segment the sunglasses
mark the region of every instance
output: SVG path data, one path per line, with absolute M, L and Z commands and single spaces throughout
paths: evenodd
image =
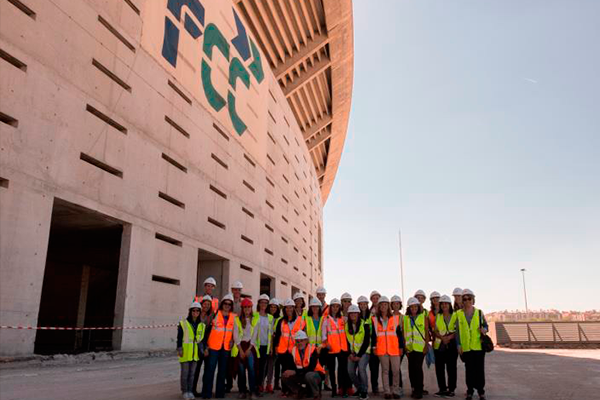
M 463 301 L 472 301 L 473 299 L 473 297 L 467 296 L 468 297 L 463 297 Z
M 223 306 L 227 306 L 231 307 L 232 305 L 232 303 L 228 302 L 223 302 L 223 304 L 222 302 Z

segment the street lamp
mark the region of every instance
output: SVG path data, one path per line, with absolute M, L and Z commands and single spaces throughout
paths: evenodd
M 528 308 L 527 297 L 525 279 L 525 273 L 526 269 L 524 268 L 523 267 L 520 271 L 522 272 L 523 286 L 524 291 L 524 295 L 526 311 L 526 315 L 528 315 Z

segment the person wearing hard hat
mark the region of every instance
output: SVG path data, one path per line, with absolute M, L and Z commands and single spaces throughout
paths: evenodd
M 177 330 L 177 351 L 181 368 L 180 381 L 180 386 L 183 399 L 194 399 L 193 379 L 199 357 L 199 343 L 203 340 L 205 331 L 205 325 L 200 321 L 201 304 L 197 302 L 193 302 L 188 309 L 188 314 L 187 318 L 180 320 Z
M 430 299 L 430 309 L 428 313 L 429 322 L 430 330 L 430 336 L 434 339 L 433 331 L 435 327 L 436 321 L 436 317 L 439 312 L 440 303 L 440 299 L 441 295 L 438 291 L 432 291 L 429 297 Z
M 309 343 L 318 347 L 322 341 L 322 325 L 323 320 L 321 302 L 316 298 L 312 298 L 309 303 L 309 308 L 307 312 L 305 317 L 306 323 L 306 332 L 309 339 Z
M 243 283 L 239 280 L 234 282 L 231 286 L 231 292 L 233 296 L 233 312 L 239 315 L 241 312 L 242 293 L 243 287 Z
M 338 394 L 337 386 L 338 382 L 340 386 L 340 394 L 344 397 L 348 397 L 348 389 L 350 389 L 350 384 L 348 374 L 347 364 L 348 350 L 347 341 L 344 334 L 345 330 L 345 322 L 341 312 L 341 301 L 335 298 L 330 301 L 330 313 L 325 319 L 323 323 L 322 336 L 321 351 L 325 360 L 327 360 L 327 367 L 330 379 L 333 398 Z M 336 360 L 337 362 L 337 375 L 336 372 Z
M 475 301 L 475 294 L 469 289 L 463 289 L 462 299 L 463 309 L 456 311 L 456 336 L 458 348 L 458 352 L 462 357 L 465 364 L 465 374 L 467 389 L 467 400 L 471 400 L 476 389 L 480 399 L 485 400 L 485 353 L 482 348 L 481 341 L 482 335 L 486 334 L 488 330 L 488 324 L 482 311 L 474 307 Z
M 279 382 L 280 370 L 280 365 L 277 361 L 274 343 L 272 341 L 268 357 L 266 385 L 265 392 L 268 393 L 274 393 L 273 380 L 274 382 L 274 374 L 276 374 L 275 381 L 275 389 L 280 390 Z M 281 318 L 281 314 L 279 304 L 279 300 L 276 298 L 272 298 L 269 302 L 268 310 L 269 314 L 273 319 L 273 333 L 274 331 Z
M 271 352 L 274 323 L 274 318 L 268 311 L 270 299 L 267 294 L 261 294 L 258 299 L 256 310 L 254 317 L 258 319 L 258 333 L 256 346 L 259 356 L 258 360 L 257 385 L 259 393 L 265 392 L 265 382 L 269 357 Z
M 371 357 L 369 361 L 370 378 L 372 391 L 374 395 L 379 395 L 379 369 L 380 365 L 379 358 L 375 356 Z M 372 317 L 377 315 L 378 302 L 381 296 L 377 290 L 373 290 L 370 294 L 370 299 L 372 303 L 370 311 L 372 316 L 369 318 L 372 322 Z M 375 346 L 375 342 L 371 341 L 372 348 Z M 374 354 L 373 352 L 370 354 Z
M 284 313 L 282 318 L 277 324 L 273 341 L 280 363 L 285 359 L 285 354 L 290 355 L 294 346 L 294 337 L 297 332 L 305 329 L 306 322 L 304 318 L 298 316 L 295 309 L 295 302 L 291 299 L 287 298 L 284 303 Z M 281 387 L 284 394 L 285 395 L 289 394 L 289 388 L 285 387 Z
M 360 312 L 359 316 L 362 321 L 365 321 L 370 324 L 371 322 L 371 315 L 369 307 L 369 301 L 366 297 L 367 296 L 362 296 L 362 295 L 358 297 L 357 302 Z
M 428 351 L 430 338 L 429 331 L 429 322 L 426 316 L 427 314 L 421 311 L 422 307 L 422 303 L 416 297 L 411 297 L 407 303 L 408 308 L 403 320 L 403 328 L 408 361 L 409 373 L 409 378 L 413 392 L 412 397 L 418 399 L 423 398 L 424 391 L 423 386 L 424 379 L 423 372 L 423 362 Z
M 201 300 L 200 322 L 205 325 L 204 339 L 199 344 L 199 358 L 194 375 L 193 386 L 193 390 L 192 392 L 195 397 L 199 397 L 202 395 L 197 390 L 197 388 L 200 376 L 200 372 L 202 364 L 206 359 L 208 354 L 207 341 L 210 334 L 213 315 L 212 309 L 213 301 L 210 295 L 204 295 Z
M 417 299 L 419 301 L 420 307 L 420 311 L 425 313 L 428 314 L 428 310 L 424 307 L 424 304 L 426 300 L 426 295 L 424 291 L 420 289 L 416 291 L 413 297 Z
M 435 395 L 441 397 L 454 397 L 457 381 L 457 361 L 458 355 L 456 342 L 454 337 L 456 314 L 453 314 L 452 301 L 449 296 L 443 295 L 440 299 L 440 311 L 436 316 L 434 328 L 432 329 L 434 333 L 434 340 L 435 368 L 439 391 Z M 448 375 L 447 385 L 446 383 L 446 370 Z
M 390 305 L 390 300 L 385 296 L 381 296 L 378 303 L 376 316 L 372 317 L 372 334 L 373 354 L 378 357 L 382 371 L 382 379 L 385 399 L 399 399 L 401 396 L 400 388 L 401 384 L 400 375 L 400 370 L 402 350 L 402 339 L 403 339 L 401 322 L 399 317 L 393 315 Z M 390 371 L 393 373 L 390 380 Z
M 201 296 L 196 296 L 196 301 L 200 301 L 202 297 L 207 296 L 207 295 L 211 297 L 212 304 L 212 313 L 216 313 L 218 309 L 219 301 L 218 297 L 214 293 L 216 286 L 217 282 L 213 277 L 209 277 L 205 279 L 203 284 L 204 288 L 204 294 Z
M 453 311 L 457 311 L 463 307 L 462 304 L 462 295 L 463 289 L 457 287 L 453 290 L 452 294 L 454 298 L 454 300 Z
M 225 384 L 231 350 L 233 347 L 233 334 L 236 315 L 231 311 L 233 307 L 233 295 L 227 294 L 222 299 L 217 313 L 211 323 L 211 331 L 207 341 L 209 352 L 203 377 L 203 383 L 202 398 L 207 399 L 212 398 L 212 392 L 215 372 L 218 368 L 216 383 L 215 398 L 224 398 L 226 389 Z
M 342 314 L 347 320 L 347 311 L 350 306 L 352 303 L 352 295 L 346 292 L 342 294 L 340 298 L 342 306 Z
M 400 296 L 398 295 L 393 295 L 390 300 L 391 307 L 392 313 L 394 316 L 398 316 L 400 319 L 402 316 L 402 311 L 401 313 L 402 307 L 402 300 Z
M 305 316 L 306 312 L 304 309 L 306 305 L 304 299 L 304 298 L 301 292 L 296 292 L 293 296 L 292 298 L 295 304 L 295 309 L 296 313 L 298 316 L 303 318 Z
M 319 286 L 316 291 L 316 295 L 317 299 L 321 302 L 322 306 L 322 315 L 324 316 L 328 315 L 329 311 L 329 306 L 326 301 L 326 297 L 327 293 L 326 289 L 322 286 Z
M 369 362 L 370 353 L 371 325 L 360 318 L 361 311 L 358 305 L 351 305 L 348 309 L 348 319 L 345 326 L 345 332 L 349 350 L 348 361 L 348 370 L 349 378 L 357 389 L 359 398 L 363 400 L 368 399 L 368 385 L 367 366 Z
M 284 371 L 282 377 L 283 383 L 296 398 L 304 398 L 302 391 L 305 386 L 313 400 L 321 400 L 320 388 L 324 378 L 325 372 L 319 360 L 319 356 L 315 345 L 309 343 L 309 339 L 307 335 L 304 331 L 298 331 L 294 336 L 294 345 L 290 353 L 284 355 L 282 362 Z
M 234 369 L 237 373 L 238 379 L 238 398 L 251 400 L 253 394 L 259 395 L 256 385 L 255 364 L 256 359 L 259 355 L 256 350 L 257 346 L 259 316 L 253 313 L 253 304 L 250 298 L 244 298 L 241 303 L 242 311 L 240 315 L 235 317 L 235 327 L 233 332 L 234 344 L 231 354 L 233 358 Z M 246 385 L 246 377 L 248 382 L 249 390 Z

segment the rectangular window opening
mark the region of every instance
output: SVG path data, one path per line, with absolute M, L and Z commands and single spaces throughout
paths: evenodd
M 283 137 L 287 145 L 289 146 L 290 144 L 289 140 L 287 139 L 286 135 L 283 135 Z
M 163 234 L 157 232 L 156 234 L 155 232 L 155 238 L 158 240 L 160 240 L 175 246 L 182 247 L 182 242 L 178 240 Z
M 249 272 L 253 272 L 253 268 L 250 267 L 243 264 L 240 264 L 240 268 L 244 270 Z
M 92 106 L 88 104 L 86 106 L 86 111 L 87 111 L 98 118 L 114 128 L 124 134 L 127 134 L 127 130 L 125 127 Z
M 254 244 L 254 241 L 248 237 L 244 235 L 241 235 L 241 239 L 250 244 Z
M 132 0 L 124 0 L 127 5 L 137 14 L 140 15 L 140 11 L 138 7 L 134 4 Z
M 212 185 L 209 185 L 210 190 L 211 190 L 217 194 L 218 195 L 225 199 L 227 199 L 227 194 L 222 191 L 216 187 Z
M 226 225 L 210 217 L 208 217 L 208 222 L 224 230 L 226 230 Z
M 36 13 L 22 2 L 18 0 L 8 0 L 8 2 L 12 4 L 26 15 L 35 20 L 36 18 Z
M 289 284 L 285 281 L 281 281 L 281 283 L 283 286 L 287 286 Z
M 213 153 L 211 153 L 211 158 L 214 160 L 220 165 L 227 170 L 228 169 L 228 165 L 216 155 Z
M 267 131 L 267 134 L 270 139 L 273 143 L 274 144 L 276 144 L 276 141 L 275 140 L 269 131 Z
M 158 193 L 158 197 L 180 208 L 185 209 L 185 205 L 184 203 L 169 195 L 163 192 L 159 191 Z
M 282 197 L 283 199 L 286 203 L 290 203 L 289 202 L 288 198 L 284 195 L 282 193 Z
M 18 120 L 8 115 L 1 112 L 0 113 L 0 120 L 1 122 L 13 127 L 17 128 L 18 126 Z
M 228 141 L 230 140 L 229 135 L 222 130 L 217 124 L 213 123 L 213 127 L 222 137 Z
M 265 200 L 265 202 L 267 205 L 268 206 L 273 210 L 274 210 L 274 207 L 272 203 L 271 203 L 267 200 Z
M 270 89 L 269 92 L 269 93 L 274 102 L 277 103 L 277 101 L 274 95 Z
M 269 116 L 272 120 L 275 124 L 276 123 L 276 119 L 275 118 L 269 110 L 268 112 Z
M 168 84 L 171 88 L 174 91 L 185 101 L 189 104 L 191 105 L 192 104 L 192 100 L 174 83 L 170 80 L 168 80 Z
M 273 160 L 269 154 L 266 155 L 266 156 L 269 161 L 270 161 L 273 166 L 275 166 L 276 165 L 274 160 Z
M 162 276 L 154 275 L 152 275 L 152 281 L 154 281 L 169 284 L 177 286 L 181 285 L 180 284 L 180 280 L 175 279 Z
M 244 207 L 242 207 L 242 211 L 249 216 L 249 217 L 254 218 L 254 214 L 251 211 Z
M 290 126 L 289 122 L 285 116 L 283 118 L 287 126 L 290 127 Z
M 184 172 L 185 173 L 187 173 L 187 168 L 177 161 L 171 157 L 164 153 L 162 153 L 162 159 L 163 159 L 178 169 Z
M 243 185 L 245 185 L 250 191 L 255 192 L 255 191 L 254 187 L 247 182 L 248 181 L 243 180 Z
M 287 158 L 285 154 L 282 154 L 283 157 L 287 164 L 289 165 L 290 163 L 289 159 Z
M 244 152 L 244 157 L 247 161 L 252 167 L 256 167 L 256 163 L 246 154 Z
M 290 183 L 288 179 L 285 175 L 286 174 L 282 174 L 282 176 L 286 183 L 288 184 Z
M 294 266 L 293 269 L 298 272 L 299 272 L 299 271 L 298 267 Z
M 120 41 L 128 48 L 133 52 L 135 53 L 136 50 L 134 45 L 127 40 L 119 31 L 115 28 L 104 18 L 100 15 L 98 15 L 98 21 L 110 32 Z
M 281 262 L 287 265 L 288 263 L 288 261 L 286 259 L 282 258 L 281 257 Z
M 186 138 L 190 138 L 190 134 L 179 125 L 172 120 L 171 118 L 166 115 L 165 116 L 165 121 L 170 125 L 176 130 L 186 137 Z
M 5 188 L 9 188 L 9 180 L 4 178 L 0 177 L 0 187 Z
M 287 224 L 289 222 L 287 218 L 283 215 L 282 214 L 282 218 Z
M 0 57 L 15 67 L 25 72 L 27 71 L 27 65 L 2 49 L 0 49 Z
M 274 230 L 270 225 L 266 224 L 265 223 L 265 228 L 269 230 L 270 232 L 274 232 Z
M 123 178 L 123 172 L 118 169 L 107 164 L 99 160 L 84 153 L 80 153 L 80 159 L 102 170 L 120 178 Z
M 94 66 L 112 80 L 124 89 L 129 92 L 133 91 L 132 90 L 131 86 L 129 85 L 106 67 L 100 63 L 100 62 L 95 59 L 92 59 L 92 65 Z
M 267 176 L 265 177 L 268 183 L 273 187 L 275 187 L 275 185 L 273 181 Z
M 273 251 L 269 250 L 271 249 L 265 248 L 264 251 L 268 254 L 272 256 L 274 255 Z
M 281 238 L 283 242 L 287 244 L 288 243 L 289 243 L 287 239 L 283 236 Z

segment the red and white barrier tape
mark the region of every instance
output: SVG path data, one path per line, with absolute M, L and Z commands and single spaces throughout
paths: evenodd
M 43 327 L 21 326 L 0 326 L 0 329 L 6 329 L 29 330 L 67 330 L 71 331 L 86 330 L 115 330 L 138 329 L 149 329 L 160 328 L 175 327 L 179 324 L 166 324 L 162 325 L 135 326 L 129 327 Z

